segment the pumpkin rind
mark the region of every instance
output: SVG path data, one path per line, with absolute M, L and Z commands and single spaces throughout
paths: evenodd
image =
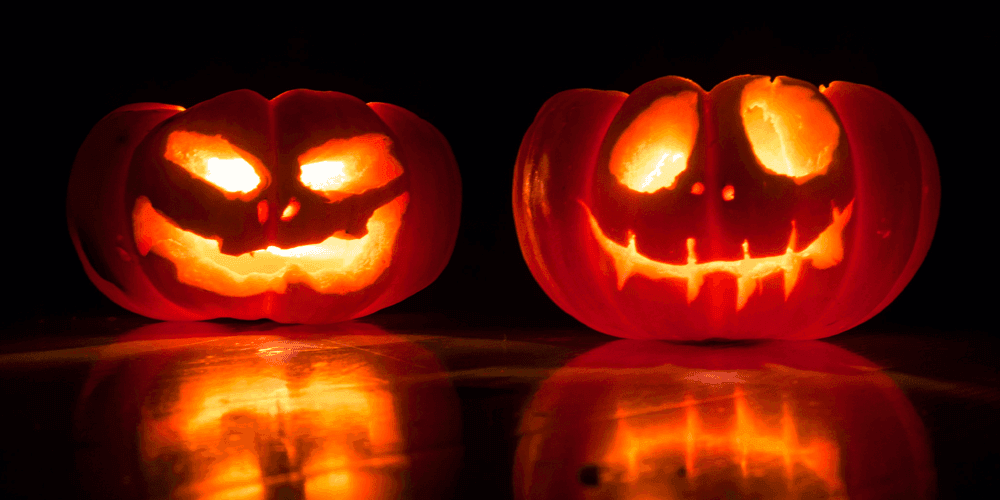
M 266 318 L 285 323 L 326 323 L 360 317 L 404 299 L 432 282 L 447 264 L 457 235 L 461 198 L 461 186 L 457 166 L 447 142 L 433 126 L 403 109 L 383 103 L 367 104 L 343 93 L 291 90 L 269 101 L 249 90 L 228 93 L 185 110 L 174 105 L 140 104 L 119 108 L 96 125 L 81 147 L 72 171 L 67 207 L 71 237 L 89 278 L 104 294 L 123 307 L 143 315 L 163 320 L 195 320 L 225 317 L 244 319 Z M 215 286 L 184 279 L 172 257 L 153 250 L 138 231 L 141 200 L 181 231 L 219 242 L 219 252 L 236 256 L 272 248 L 290 249 L 331 239 L 336 232 L 345 242 L 365 237 L 372 212 L 389 205 L 402 207 L 386 250 L 373 250 L 381 266 L 351 288 L 332 285 L 318 288 L 315 281 L 298 277 L 294 260 L 274 286 L 232 294 L 223 285 Z M 385 138 L 386 152 L 400 162 L 403 175 L 383 186 L 329 201 L 298 181 L 300 151 L 339 137 L 349 141 L 366 133 Z M 254 168 L 264 177 L 254 191 L 222 198 L 212 186 L 176 167 L 177 157 L 164 154 L 169 133 L 189 131 L 212 140 L 234 141 L 234 148 L 259 163 Z M 186 274 L 213 283 L 215 279 L 192 267 Z
M 807 83 L 779 76 L 769 84 L 807 94 L 821 112 L 825 108 L 841 131 L 827 170 L 800 181 L 766 171 L 754 153 L 740 117 L 740 97 L 751 84 L 768 86 L 764 76 L 733 77 L 706 93 L 692 81 L 668 76 L 645 84 L 631 94 L 576 89 L 558 94 L 544 104 L 523 140 L 516 165 L 513 192 L 514 215 L 523 254 L 535 279 L 558 306 L 595 330 L 622 337 L 691 340 L 714 338 L 775 338 L 798 339 L 827 337 L 856 326 L 886 307 L 912 277 L 930 246 L 940 202 L 939 177 L 932 147 L 916 120 L 889 96 L 869 87 L 837 81 L 821 91 Z M 700 127 L 686 167 L 670 187 L 643 194 L 626 187 L 609 171 L 617 138 L 659 98 L 693 91 L 699 98 Z M 689 261 L 706 266 L 699 284 L 676 278 L 639 273 L 622 277 L 623 260 L 610 257 L 608 246 L 597 243 L 598 232 L 623 249 L 631 244 L 647 263 L 684 264 L 684 238 L 689 242 Z M 798 256 L 799 270 L 779 272 L 747 275 L 726 271 L 744 258 L 778 257 L 788 247 L 803 250 L 823 234 L 835 237 L 839 252 L 812 260 Z M 840 231 L 829 230 L 840 213 Z

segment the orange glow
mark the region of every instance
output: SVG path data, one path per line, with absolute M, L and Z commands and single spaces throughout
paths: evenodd
M 731 185 L 726 185 L 723 189 L 722 196 L 725 201 L 732 201 L 735 196 L 735 188 Z
M 692 185 L 691 192 L 692 194 L 699 195 L 703 194 L 704 190 L 704 185 L 700 182 L 696 182 L 696 183 Z
M 748 83 L 743 90 L 741 100 L 741 113 L 745 130 L 757 159 L 767 171 L 790 177 L 799 185 L 818 175 L 825 174 L 839 141 L 841 130 L 829 107 L 824 104 L 824 98 L 813 89 L 796 85 L 786 85 L 776 78 L 772 83 L 766 76 Z
M 168 135 L 164 156 L 168 160 L 182 167 L 195 177 L 205 181 L 228 194 L 245 195 L 256 190 L 261 183 L 262 168 L 254 167 L 250 162 L 259 163 L 250 154 L 234 146 L 219 135 L 209 136 L 194 132 L 182 131 L 174 131 Z
M 265 224 L 267 220 L 269 215 L 268 206 L 267 200 L 261 200 L 257 205 L 257 210 L 258 220 L 261 224 Z
M 782 401 L 780 416 L 755 412 L 741 385 L 737 383 L 730 398 L 713 398 L 700 402 L 687 393 L 679 408 L 661 408 L 652 414 L 647 410 L 640 413 L 619 408 L 615 420 L 616 426 L 610 449 L 602 462 L 622 464 L 625 473 L 619 480 L 626 483 L 639 482 L 647 455 L 661 454 L 666 450 L 683 450 L 684 478 L 695 482 L 699 476 L 717 473 L 723 464 L 737 463 L 743 479 L 768 476 L 776 465 L 780 466 L 789 492 L 796 492 L 796 468 L 805 468 L 824 482 L 832 498 L 842 498 L 846 488 L 841 478 L 840 450 L 835 441 L 817 435 L 805 443 L 801 442 L 793 413 L 787 401 Z M 718 414 L 734 416 L 720 419 Z
M 392 142 L 387 136 L 370 133 L 348 139 L 332 139 L 321 145 L 310 149 L 298 157 L 301 171 L 300 180 L 306 186 L 323 194 L 334 201 L 350 194 L 360 194 L 368 190 L 381 187 L 402 174 L 403 170 L 399 162 L 391 152 Z
M 294 197 L 290 199 L 288 204 L 283 211 L 280 217 L 280 220 L 287 221 L 293 218 L 298 212 L 300 208 L 300 204 Z
M 230 359 L 228 363 L 202 362 L 197 373 L 188 373 L 177 386 L 168 406 L 152 407 L 148 402 L 143 409 L 139 435 L 141 459 L 148 465 L 183 451 L 188 457 L 181 484 L 174 484 L 169 498 L 226 499 L 263 499 L 270 484 L 301 488 L 301 498 L 331 498 L 354 499 L 394 498 L 398 491 L 390 472 L 409 466 L 389 379 L 371 366 L 348 356 L 344 359 L 313 359 L 306 367 L 309 378 L 289 378 L 285 365 L 268 360 Z M 316 346 L 299 346 L 300 350 L 317 350 Z
M 348 182 L 348 177 L 345 171 L 345 164 L 341 161 L 321 161 L 316 163 L 302 164 L 301 169 L 300 180 L 307 186 L 315 190 L 331 191 L 339 188 Z
M 736 276 L 738 289 L 736 309 L 742 310 L 762 279 L 776 273 L 783 273 L 784 294 L 786 299 L 794 288 L 805 262 L 810 262 L 815 269 L 826 269 L 840 263 L 844 257 L 842 233 L 852 214 L 853 200 L 842 210 L 832 209 L 833 221 L 810 245 L 800 251 L 795 251 L 797 237 L 794 221 L 786 252 L 782 255 L 752 258 L 749 254 L 749 242 L 743 242 L 744 256 L 743 260 L 729 261 L 697 262 L 694 238 L 687 238 L 687 263 L 678 265 L 655 261 L 638 253 L 634 234 L 629 233 L 628 246 L 622 246 L 605 235 L 588 207 L 581 202 L 588 214 L 593 235 L 600 246 L 612 260 L 617 276 L 617 286 L 620 291 L 629 278 L 636 274 L 652 279 L 684 279 L 687 283 L 687 300 L 690 304 L 698 295 L 706 274 L 721 272 Z
M 686 169 L 688 159 L 694 146 L 699 126 L 697 92 L 685 91 L 674 95 L 659 98 L 634 119 L 618 139 L 611 152 L 609 168 L 611 172 L 622 184 L 636 191 L 651 193 L 663 188 L 674 189 L 678 175 Z
M 342 239 L 334 235 L 320 243 L 285 249 L 273 247 L 236 256 L 220 253 L 219 242 L 181 229 L 154 208 L 148 198 L 140 196 L 136 201 L 133 213 L 133 227 L 137 248 L 142 255 L 152 252 L 173 262 L 177 268 L 177 281 L 225 296 L 244 297 L 271 291 L 282 293 L 290 283 L 303 283 L 322 294 L 344 294 L 363 289 L 376 280 L 389 266 L 397 233 L 410 196 L 404 193 L 376 210 L 368 221 L 366 236 L 355 239 Z

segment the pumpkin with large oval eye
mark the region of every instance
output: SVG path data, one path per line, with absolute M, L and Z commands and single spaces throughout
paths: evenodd
M 623 337 L 688 339 L 725 338 L 819 338 L 851 328 L 883 309 L 912 277 L 930 246 L 941 198 L 937 167 L 931 146 L 919 124 L 893 99 L 869 87 L 836 81 L 827 89 L 785 77 L 742 76 L 729 79 L 707 92 L 690 80 L 670 76 L 647 83 L 631 94 L 576 89 L 558 94 L 545 104 L 523 140 L 516 168 L 513 204 L 522 251 L 536 280 L 559 306 L 596 330 Z
M 115 111 L 96 126 L 79 152 L 71 180 L 68 207 L 71 234 L 89 277 L 107 296 L 134 312 L 161 319 L 268 318 L 283 322 L 325 323 L 362 316 L 403 299 L 432 282 L 446 264 L 457 234 L 460 194 L 458 172 L 448 144 L 437 130 L 411 113 L 389 104 L 366 104 L 342 93 L 295 90 L 269 100 L 249 90 L 230 92 L 187 109 L 162 105 L 133 105 Z

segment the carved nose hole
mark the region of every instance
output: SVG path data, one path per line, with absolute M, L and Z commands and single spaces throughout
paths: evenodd
M 580 483 L 586 486 L 595 487 L 600 485 L 600 470 L 598 466 L 593 464 L 587 464 L 580 468 L 578 472 L 578 478 Z
M 298 212 L 300 207 L 300 204 L 294 197 L 290 199 L 288 204 L 283 211 L 280 217 L 281 221 L 287 221 L 293 218 Z
M 726 185 L 722 191 L 722 196 L 725 201 L 732 201 L 735 196 L 735 188 L 731 185 Z
M 697 195 L 701 195 L 704 191 L 704 185 L 700 182 L 696 182 L 696 183 L 692 185 L 691 192 L 692 194 Z
M 261 200 L 257 206 L 257 214 L 260 224 L 265 224 L 268 218 L 268 205 L 267 200 Z

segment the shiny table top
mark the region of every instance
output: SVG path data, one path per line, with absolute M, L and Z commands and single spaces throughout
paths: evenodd
M 539 328 L 508 318 L 455 319 L 446 316 L 390 314 L 330 327 L 282 326 L 267 322 L 160 323 L 133 316 L 36 320 L 8 326 L 0 349 L 0 393 L 5 403 L 0 490 L 9 498 L 576 498 L 971 498 L 1000 472 L 998 340 L 985 332 L 948 332 L 873 322 L 823 341 L 714 344 L 677 344 L 618 340 L 575 325 Z

